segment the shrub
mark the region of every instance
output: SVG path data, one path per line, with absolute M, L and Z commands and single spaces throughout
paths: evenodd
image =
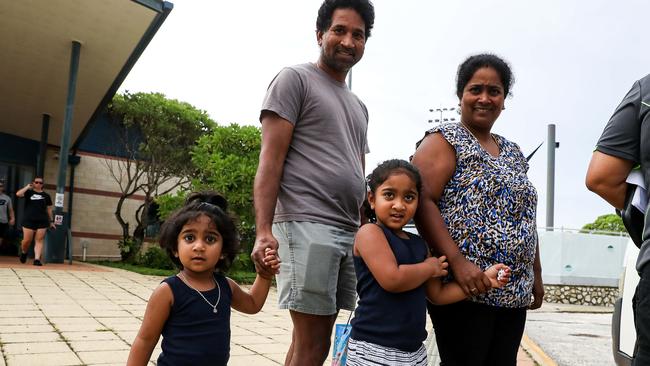
M 127 238 L 119 240 L 117 244 L 120 250 L 121 257 L 123 261 L 129 262 L 133 262 L 135 258 L 141 247 L 142 243 L 137 240 L 133 237 L 127 237 Z
M 161 248 L 157 246 L 150 246 L 145 253 L 140 255 L 138 260 L 138 264 L 146 267 L 160 269 L 168 269 L 166 270 L 176 269 L 173 263 L 165 251 Z

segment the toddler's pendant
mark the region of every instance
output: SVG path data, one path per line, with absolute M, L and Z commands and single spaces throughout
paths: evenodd
M 213 308 L 213 313 L 217 314 L 216 313 L 218 312 L 217 308 Z

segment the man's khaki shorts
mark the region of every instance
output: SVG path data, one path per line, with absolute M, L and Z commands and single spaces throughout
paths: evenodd
M 317 223 L 292 221 L 288 222 L 274 223 L 272 228 L 273 234 L 279 243 L 279 254 L 281 261 L 280 272 L 276 277 L 278 289 L 278 300 L 280 308 L 315 315 L 329 315 L 336 314 L 339 309 L 354 310 L 356 298 L 356 278 L 353 259 L 353 245 L 355 232 Z

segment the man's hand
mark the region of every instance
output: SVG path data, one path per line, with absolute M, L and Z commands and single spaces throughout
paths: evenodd
M 271 233 L 265 234 L 257 235 L 253 249 L 251 253 L 251 258 L 255 266 L 257 273 L 264 277 L 269 278 L 280 272 L 279 270 L 265 264 L 265 257 L 267 249 L 277 252 L 279 246 L 277 241 Z
M 492 287 L 489 279 L 480 268 L 460 255 L 457 260 L 450 264 L 450 268 L 456 281 L 468 297 L 477 295 L 477 294 L 486 292 Z
M 542 304 L 545 292 L 542 279 L 541 273 L 534 273 L 533 294 L 533 300 L 529 308 L 532 310 L 540 308 Z

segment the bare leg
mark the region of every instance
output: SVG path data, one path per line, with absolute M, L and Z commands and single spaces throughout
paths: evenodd
M 41 229 L 37 229 L 35 237 L 34 259 L 36 260 L 40 260 L 41 258 L 42 251 L 43 247 L 45 234 L 47 230 L 48 229 L 45 228 Z
M 291 365 L 291 361 L 293 356 L 294 351 L 295 335 L 295 328 L 292 332 L 292 341 L 286 355 L 285 361 L 284 365 L 287 366 L 287 365 Z
M 322 366 L 327 357 L 331 342 L 330 340 L 332 329 L 336 319 L 336 314 L 325 316 L 314 315 L 301 313 L 294 311 L 290 311 L 293 324 L 292 344 L 290 346 L 285 362 L 285 366 Z
M 29 229 L 24 227 L 22 228 L 23 232 L 23 238 L 21 242 L 21 249 L 22 253 L 27 253 L 27 250 L 28 251 L 34 236 L 35 230 Z

